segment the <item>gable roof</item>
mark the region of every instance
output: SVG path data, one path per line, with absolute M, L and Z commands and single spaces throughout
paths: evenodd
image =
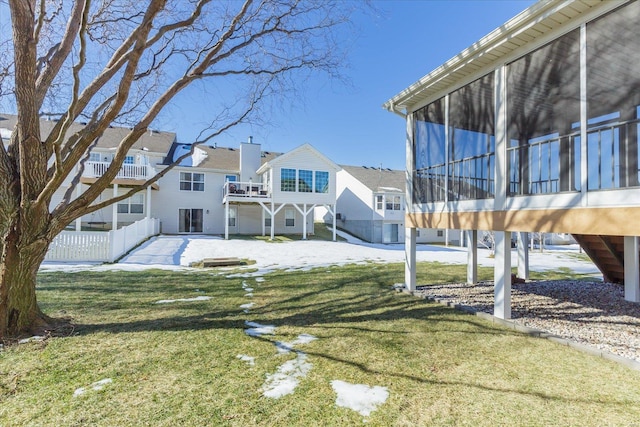
M 404 193 L 406 185 L 405 171 L 362 166 L 352 166 L 342 165 L 342 169 L 351 175 L 368 188 L 374 192 L 400 192 Z
M 332 161 L 308 143 L 304 144 L 262 164 L 262 165 L 257 172 L 258 174 L 262 173 L 269 168 L 273 168 L 284 161 L 296 155 L 301 151 L 308 151 L 320 159 L 328 165 L 328 166 L 336 171 L 340 171 L 341 167 Z
M 176 134 L 172 132 L 165 132 L 149 130 L 136 141 L 132 147 L 132 149 L 142 150 L 162 154 L 166 154 L 176 139 Z M 112 149 L 117 147 L 124 137 L 125 138 L 131 130 L 124 127 L 110 127 L 105 130 L 103 135 L 99 138 L 95 147 L 105 149 Z M 7 129 L 12 132 L 17 123 L 17 115 L 0 114 L 0 129 Z M 45 139 L 53 129 L 57 122 L 52 120 L 40 119 L 41 139 Z M 70 127 L 67 134 L 70 135 L 81 130 L 85 125 L 82 123 L 73 123 Z M 3 134 L 4 139 L 6 130 Z
M 240 151 L 238 148 L 224 147 L 214 147 L 203 145 L 198 145 L 197 149 L 202 151 L 206 156 L 199 158 L 195 165 L 189 164 L 181 164 L 181 166 L 195 167 L 209 169 L 222 170 L 237 173 L 240 171 Z M 188 144 L 183 144 L 175 143 L 171 148 L 165 160 L 165 164 L 169 164 L 180 155 L 180 150 L 188 146 Z M 282 153 L 266 151 L 261 151 L 261 165 L 282 155 Z
M 603 13 L 629 1 L 574 0 L 551 1 L 541 0 L 519 14 L 431 72 L 383 104 L 383 108 L 402 115 L 432 100 L 447 91 L 455 89 L 482 75 L 495 69 L 495 65 L 516 57 L 519 53 L 523 54 L 542 42 L 549 34 L 562 29 L 570 22 L 574 22 L 574 26 L 597 13 Z

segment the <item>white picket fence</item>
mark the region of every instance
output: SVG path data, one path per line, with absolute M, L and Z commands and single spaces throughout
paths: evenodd
M 112 262 L 148 237 L 158 234 L 160 223 L 158 219 L 152 218 L 146 218 L 130 225 L 119 229 L 106 232 L 87 232 L 63 231 L 52 241 L 44 261 L 89 261 Z

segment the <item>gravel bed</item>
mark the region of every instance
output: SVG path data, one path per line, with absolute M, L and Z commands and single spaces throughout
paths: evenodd
M 640 362 L 640 304 L 624 301 L 624 287 L 615 284 L 578 281 L 530 281 L 526 283 L 512 284 L 511 320 L 519 324 L 556 335 L 566 339 L 591 346 L 627 358 Z M 492 282 L 482 282 L 476 285 L 456 284 L 443 284 L 423 286 L 418 287 L 416 294 L 469 307 L 472 311 L 493 314 L 494 287 Z

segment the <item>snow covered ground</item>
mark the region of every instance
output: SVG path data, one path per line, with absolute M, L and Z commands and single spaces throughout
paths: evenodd
M 250 240 L 227 240 L 211 236 L 176 236 L 164 235 L 152 238 L 115 264 L 81 264 L 46 262 L 41 266 L 41 271 L 72 271 L 141 270 L 153 268 L 168 269 L 187 269 L 191 263 L 207 258 L 235 257 L 254 260 L 256 264 L 246 267 L 260 270 L 253 275 L 259 276 L 277 269 L 301 270 L 324 266 L 371 262 L 387 263 L 404 261 L 404 244 L 369 244 L 350 237 L 347 242 L 307 241 L 295 241 L 278 243 Z M 590 274 L 599 274 L 597 269 L 591 262 L 575 259 L 579 249 L 577 245 L 548 247 L 543 253 L 530 251 L 530 269 L 534 271 L 552 270 L 564 267 L 577 273 Z M 454 246 L 417 245 L 417 261 L 434 261 L 453 264 L 467 264 L 467 249 Z M 488 249 L 478 248 L 479 264 L 483 266 L 493 266 L 494 262 Z M 512 266 L 517 265 L 517 253 L 512 250 Z

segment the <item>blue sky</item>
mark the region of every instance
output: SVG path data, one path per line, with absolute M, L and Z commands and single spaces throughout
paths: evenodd
M 422 77 L 531 5 L 533 1 L 482 0 L 418 1 L 374 1 L 380 16 L 357 16 L 355 24 L 359 30 L 350 50 L 350 66 L 344 72 L 353 84 L 348 86 L 322 78 L 309 81 L 305 87 L 304 99 L 292 109 L 286 106 L 273 113 L 273 125 L 267 127 L 241 126 L 216 139 L 219 146 L 236 147 L 250 135 L 264 150 L 285 152 L 307 142 L 338 164 L 380 166 L 396 169 L 404 169 L 405 154 L 404 145 L 405 124 L 402 118 L 383 109 L 383 103 Z M 192 106 L 185 106 L 183 119 L 161 124 L 161 129 L 177 131 L 179 142 L 189 142 L 198 135 L 187 117 Z

